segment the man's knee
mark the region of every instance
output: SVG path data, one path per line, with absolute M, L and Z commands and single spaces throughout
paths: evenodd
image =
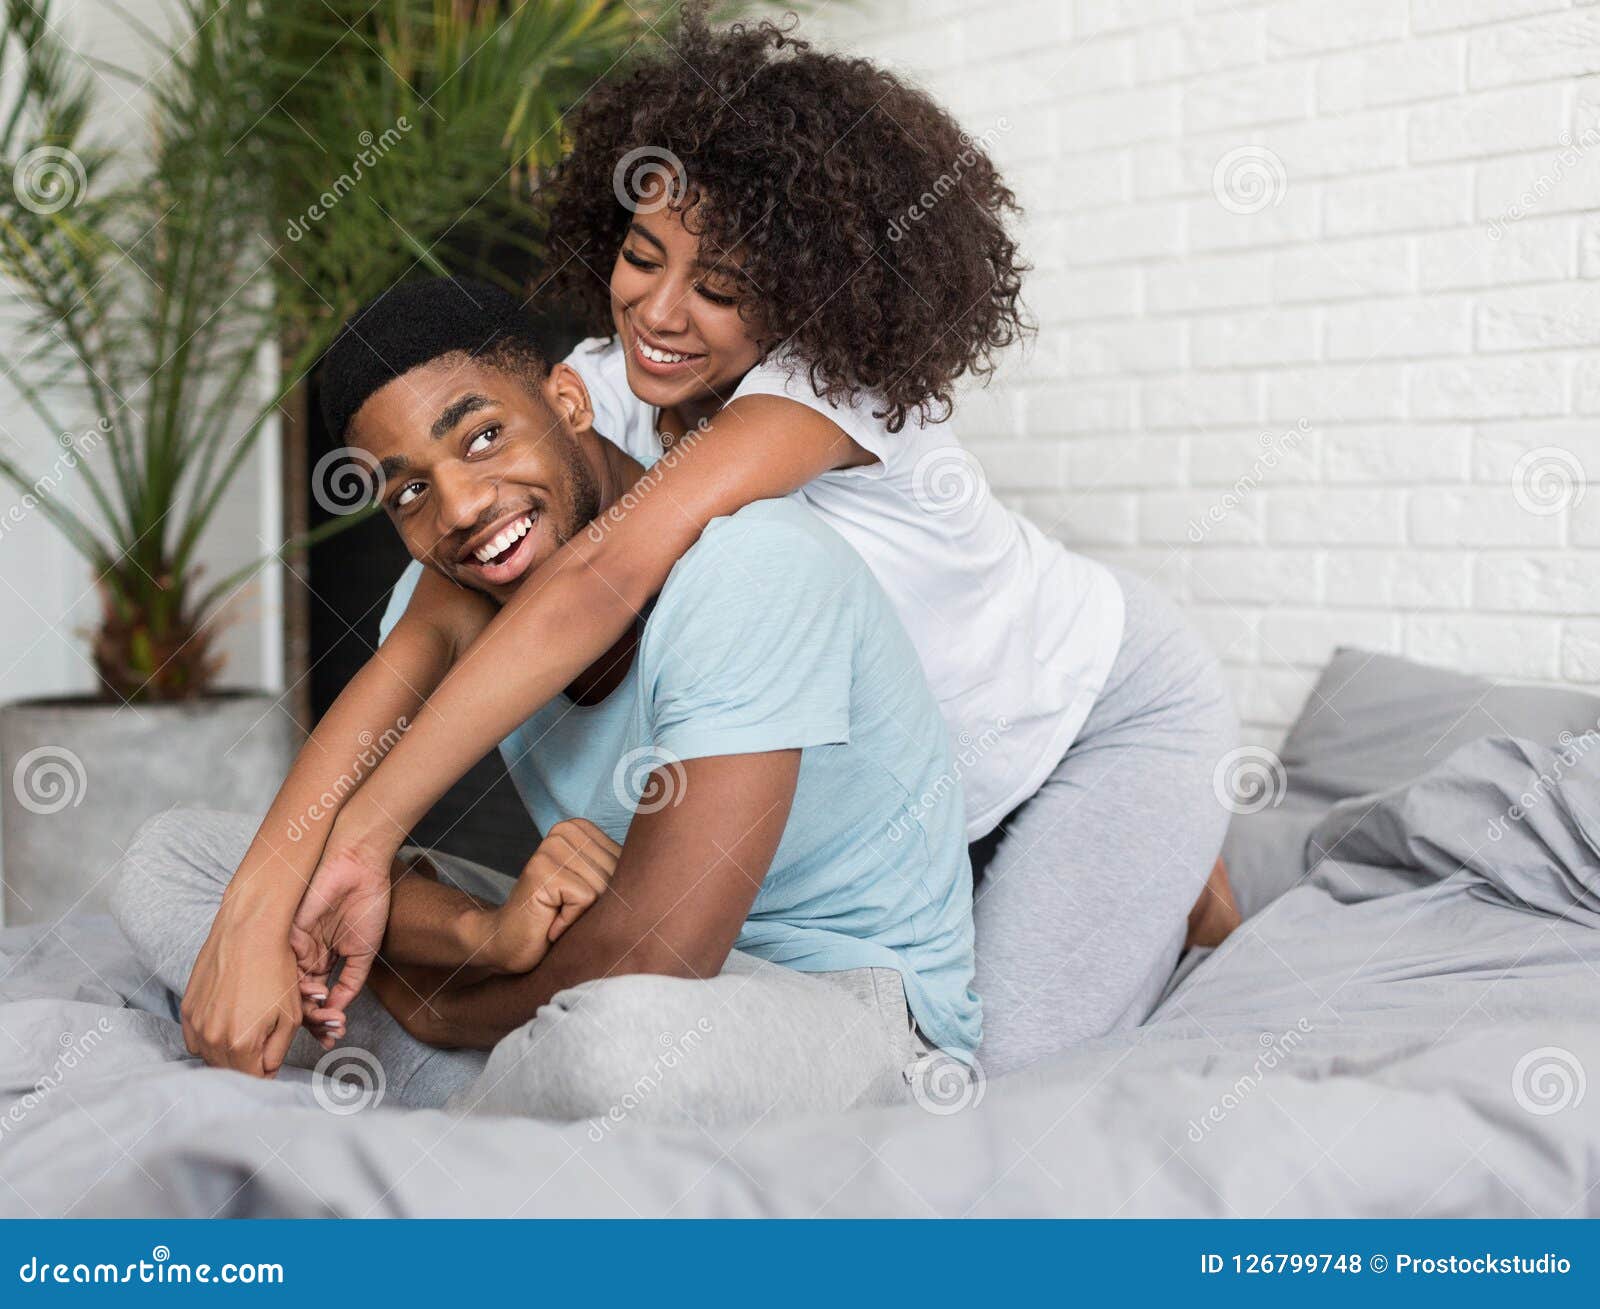
M 246 827 L 253 831 L 254 821 L 247 816 L 202 809 L 172 808 L 150 817 L 140 826 L 126 851 L 111 892 L 110 905 L 113 916 L 125 932 L 134 939 L 173 908 L 175 902 L 220 897 L 238 862 L 227 863 Z
M 689 1074 L 697 1050 L 714 1037 L 713 1004 L 703 982 L 649 975 L 628 975 L 586 983 L 559 993 L 533 1020 L 498 1043 L 478 1083 L 462 1100 L 461 1107 L 482 1112 L 515 1113 L 566 1121 L 638 1112 L 641 1119 L 671 1118 L 684 1100 L 695 1098 Z

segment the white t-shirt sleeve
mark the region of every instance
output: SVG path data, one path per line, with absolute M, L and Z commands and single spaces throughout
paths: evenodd
M 656 410 L 636 397 L 627 383 L 626 364 L 617 341 L 603 338 L 592 338 L 579 343 L 563 361 L 578 373 L 588 391 L 594 415 L 593 426 L 597 432 L 648 468 L 660 457 L 659 444 L 655 438 Z
M 746 395 L 778 396 L 795 401 L 829 418 L 848 436 L 887 467 L 905 446 L 900 437 L 888 430 L 885 420 L 874 416 L 874 411 L 886 408 L 881 398 L 870 392 L 858 392 L 852 402 L 834 404 L 820 396 L 812 385 L 808 365 L 792 356 L 770 356 L 746 374 L 730 399 L 730 403 Z

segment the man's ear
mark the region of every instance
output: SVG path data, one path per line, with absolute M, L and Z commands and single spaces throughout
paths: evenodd
M 556 413 L 564 419 L 574 435 L 592 429 L 593 409 L 587 388 L 577 371 L 565 363 L 552 364 L 544 389 L 546 398 Z

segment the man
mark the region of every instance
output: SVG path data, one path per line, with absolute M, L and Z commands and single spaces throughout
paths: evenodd
M 326 922 L 316 905 L 353 902 L 327 859 L 307 890 L 328 822 L 310 796 L 350 794 L 362 776 L 350 742 L 371 742 L 413 712 L 527 572 L 630 491 L 644 470 L 593 430 L 587 390 L 573 369 L 546 364 L 516 303 L 487 287 L 442 279 L 396 288 L 353 317 L 327 358 L 324 402 L 332 428 L 382 471 L 381 500 L 417 562 L 384 615 L 384 644 L 316 729 L 265 821 L 178 812 L 146 826 L 130 853 L 114 907 L 141 957 L 184 1002 L 185 1037 L 209 1061 L 271 1074 L 278 1063 L 219 1032 L 261 1031 L 287 1050 L 290 1011 L 328 1047 L 341 1037 L 373 1051 L 401 1102 L 571 1118 L 607 1115 L 626 1101 L 639 1119 L 706 1123 L 904 1099 L 909 1064 L 929 1045 L 966 1060 L 980 1039 L 973 973 L 970 873 L 946 732 L 911 643 L 864 564 L 837 535 L 792 501 L 763 501 L 709 525 L 633 631 L 501 745 L 514 779 L 545 841 L 519 883 L 442 856 L 397 864 L 392 894 L 374 887 L 355 913 L 377 916 L 385 953 L 367 991 L 324 974 L 351 922 Z M 298 988 L 285 1002 L 283 953 L 249 956 L 266 923 L 287 927 L 296 903 Z M 213 1026 L 229 1005 L 247 1020 Z M 215 918 L 197 962 L 192 944 Z M 316 1053 L 302 1037 L 297 1063 Z

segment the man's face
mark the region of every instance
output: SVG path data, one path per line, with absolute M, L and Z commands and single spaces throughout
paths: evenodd
M 377 458 L 381 469 L 380 498 L 412 556 L 456 581 L 503 602 L 523 577 L 599 512 L 597 483 L 565 418 L 549 399 L 554 379 L 544 387 L 456 353 L 418 367 L 387 383 L 367 399 L 353 418 L 347 438 Z

